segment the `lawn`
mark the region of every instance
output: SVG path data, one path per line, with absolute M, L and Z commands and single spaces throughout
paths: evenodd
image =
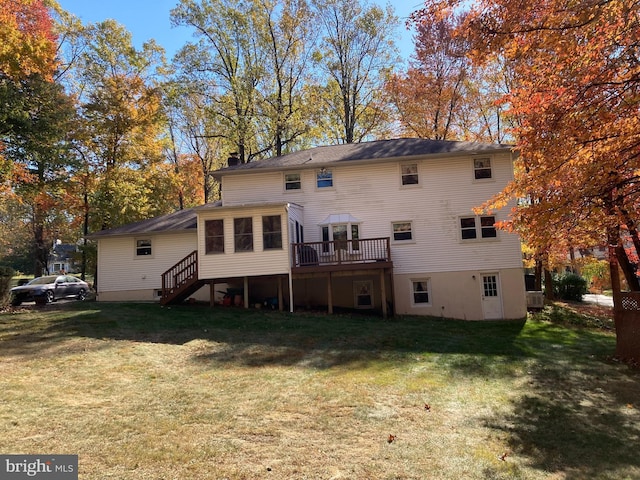
M 163 308 L 153 304 L 68 303 L 12 310 L 0 314 L 0 453 L 41 454 L 79 454 L 80 479 L 640 479 L 640 373 L 611 359 L 616 339 L 606 326 L 595 329 L 579 313 L 562 306 L 542 312 L 524 322 L 468 322 L 420 318 L 379 319 L 365 316 L 297 314 L 195 306 Z

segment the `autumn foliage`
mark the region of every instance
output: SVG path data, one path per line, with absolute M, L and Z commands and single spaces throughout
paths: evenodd
M 511 227 L 519 230 L 529 244 L 542 251 L 557 246 L 590 246 L 607 241 L 623 246 L 622 233 L 630 234 L 629 240 L 637 239 L 636 225 L 640 191 L 638 187 L 640 144 L 640 118 L 638 109 L 640 97 L 640 61 L 638 50 L 640 39 L 639 8 L 637 3 L 623 0 L 570 2 L 565 0 L 547 0 L 540 2 L 525 2 L 518 0 L 486 0 L 473 4 L 455 33 L 469 43 L 469 56 L 478 64 L 500 56 L 511 67 L 514 79 L 510 92 L 501 99 L 517 122 L 514 132 L 520 154 L 515 181 L 486 207 L 497 207 L 514 198 L 524 199 L 514 211 Z M 462 1 L 430 1 L 416 16 L 424 22 L 439 21 L 461 10 Z
M 0 65 L 0 74 L 13 78 L 22 77 L 37 73 L 49 78 L 53 75 L 56 65 L 57 38 L 54 29 L 54 25 L 47 6 L 43 0 L 0 0 Z

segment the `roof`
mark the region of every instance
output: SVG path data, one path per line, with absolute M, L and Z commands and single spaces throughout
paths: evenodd
M 195 208 L 191 208 L 178 211 L 165 215 L 128 224 L 111 229 L 98 231 L 90 234 L 86 238 L 95 239 L 112 236 L 174 232 L 182 232 L 195 230 L 197 226 L 197 214 Z
M 456 141 L 435 140 L 414 138 L 395 139 L 338 145 L 322 146 L 285 155 L 224 168 L 214 172 L 215 177 L 230 174 L 240 174 L 247 171 L 262 170 L 281 170 L 307 168 L 316 168 L 332 164 L 369 162 L 383 162 L 401 158 L 423 156 L 451 156 L 463 153 L 468 154 L 478 154 L 502 151 L 510 151 L 514 145 Z

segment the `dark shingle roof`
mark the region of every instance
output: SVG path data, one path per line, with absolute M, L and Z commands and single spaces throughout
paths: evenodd
M 87 236 L 91 239 L 97 239 L 102 237 L 111 236 L 168 232 L 178 232 L 195 230 L 197 225 L 197 216 L 194 208 L 181 210 L 165 215 L 132 223 L 111 229 L 98 231 Z
M 431 155 L 444 156 L 465 153 L 478 153 L 512 149 L 511 145 L 456 141 L 435 140 L 412 138 L 403 138 L 359 143 L 327 146 L 322 146 L 281 156 L 220 169 L 215 174 L 224 174 L 239 173 L 250 170 L 263 169 L 283 170 L 291 168 L 314 167 L 345 162 L 372 161 L 383 161 L 402 157 L 425 156 Z

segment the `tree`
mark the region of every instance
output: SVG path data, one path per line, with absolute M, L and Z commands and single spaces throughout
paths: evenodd
M 14 211 L 31 231 L 31 252 L 34 263 L 33 270 L 36 275 L 41 275 L 45 270 L 51 245 L 54 239 L 53 232 L 65 223 L 64 216 L 67 200 L 64 188 L 72 162 L 67 154 L 66 134 L 70 131 L 75 114 L 72 101 L 64 92 L 62 86 L 46 79 L 39 74 L 33 74 L 15 81 L 0 78 L 0 103 L 13 106 L 3 116 L 4 133 L 2 140 L 6 148 L 4 153 L 13 165 L 10 186 L 2 195 L 4 202 L 13 202 L 18 206 Z
M 36 74 L 40 75 L 47 80 L 51 80 L 57 66 L 56 54 L 57 48 L 57 38 L 54 25 L 48 5 L 56 2 L 46 2 L 42 0 L 0 0 L 0 54 L 0 74 L 11 79 L 17 79 Z
M 0 0 L 0 59 L 0 81 L 6 86 L 10 82 L 17 82 L 27 77 L 38 75 L 43 79 L 48 80 L 52 79 L 57 66 L 56 54 L 57 38 L 52 17 L 46 3 L 41 0 Z M 0 138 L 0 189 L 7 188 L 6 182 L 13 169 L 13 165 L 3 155 L 4 146 Z M 9 134 L 6 118 L 10 110 L 15 111 L 16 105 L 3 103 L 3 107 L 0 111 L 0 137 Z
M 261 55 L 254 31 L 252 20 L 251 2 L 226 0 L 204 0 L 198 4 L 192 0 L 181 0 L 180 4 L 170 12 L 173 25 L 180 25 L 194 28 L 199 40 L 198 44 L 188 44 L 179 51 L 176 60 L 184 75 L 203 87 L 199 91 L 209 96 L 211 110 L 208 115 L 215 117 L 214 121 L 218 128 L 206 134 L 224 139 L 232 149 L 238 152 L 241 162 L 246 162 L 259 148 L 254 144 L 255 134 L 256 102 L 258 96 L 257 85 L 264 72 Z
M 264 44 L 266 70 L 269 74 L 262 77 L 259 87 L 262 93 L 262 100 L 259 110 L 261 122 L 265 126 L 264 139 L 264 149 L 271 152 L 276 156 L 289 152 L 309 129 L 303 117 L 309 105 L 304 100 L 303 80 L 307 71 L 312 48 L 316 42 L 312 21 L 313 17 L 306 0 L 260 0 L 258 5 L 264 27 L 260 31 L 262 39 L 259 43 Z
M 597 245 L 606 242 L 610 247 L 611 275 L 615 290 L 618 263 L 623 266 L 632 289 L 639 288 L 629 251 L 640 247 L 636 229 L 640 204 L 638 184 L 640 168 L 640 59 L 637 46 L 640 35 L 640 4 L 623 0 L 569 2 L 565 0 L 550 0 L 543 3 L 527 4 L 511 0 L 483 0 L 472 7 L 458 32 L 470 42 L 470 54 L 477 60 L 499 53 L 513 68 L 514 82 L 511 93 L 505 99 L 520 122 L 515 129 L 520 155 L 514 182 L 486 207 L 495 207 L 514 197 L 526 197 L 530 200 L 514 211 L 511 226 L 526 230 L 531 241 L 542 247 L 560 241 L 576 247 Z M 429 1 L 420 14 L 423 19 L 437 19 L 459 7 L 458 1 Z M 640 338 L 628 339 L 618 334 L 618 354 L 640 358 Z M 622 319 L 616 318 L 619 331 L 627 331 Z M 617 294 L 614 299 L 618 308 L 620 298 Z M 631 352 L 628 341 L 635 344 Z
M 452 16 L 433 21 L 425 21 L 419 16 L 413 17 L 409 24 L 415 27 L 415 51 L 406 72 L 391 75 L 385 86 L 389 99 L 396 109 L 403 134 L 423 138 L 446 140 L 460 140 L 502 142 L 507 138 L 505 131 L 506 122 L 500 106 L 495 102 L 509 90 L 504 80 L 508 77 L 508 70 L 505 64 L 497 60 L 487 61 L 485 65 L 475 65 L 467 55 L 468 46 L 466 40 L 455 34 L 464 20 L 464 15 Z
M 75 133 L 75 152 L 84 161 L 78 175 L 94 177 L 78 182 L 83 185 L 93 184 L 89 196 L 91 229 L 109 228 L 171 211 L 179 204 L 167 201 L 173 180 L 164 165 L 164 121 L 162 105 L 162 93 L 154 76 L 164 62 L 163 50 L 153 42 L 145 43 L 139 52 L 132 46 L 130 33 L 111 19 L 87 29 L 86 47 L 77 64 L 74 84 L 79 99 L 82 125 Z
M 396 61 L 396 52 L 394 36 L 398 21 L 389 7 L 386 11 L 376 6 L 364 7 L 360 1 L 346 0 L 315 0 L 314 5 L 319 24 L 322 29 L 321 45 L 315 56 L 318 67 L 326 76 L 326 80 L 317 92 L 322 101 L 329 120 L 323 128 L 336 139 L 344 143 L 358 142 L 375 133 L 381 126 L 386 127 L 388 113 L 382 95 L 382 88 L 386 75 Z

